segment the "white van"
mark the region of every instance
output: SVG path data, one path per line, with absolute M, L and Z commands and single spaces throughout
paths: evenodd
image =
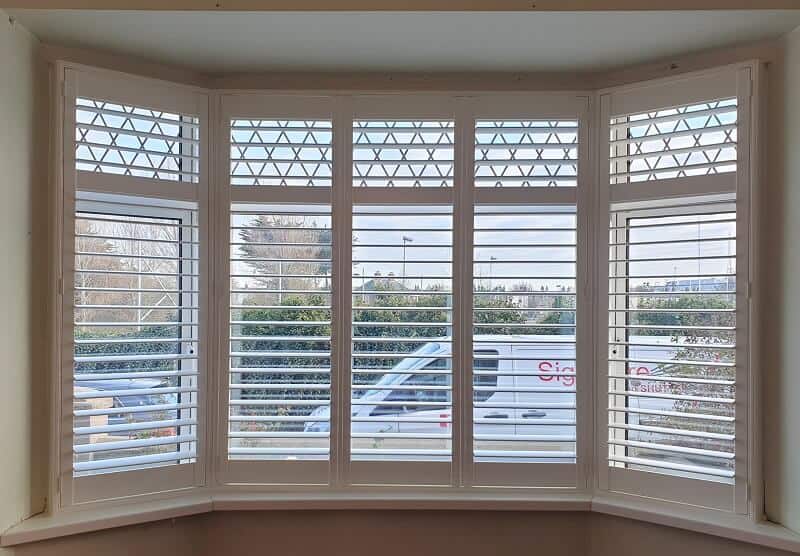
M 473 384 L 474 422 L 473 435 L 476 440 L 493 440 L 495 435 L 551 435 L 555 438 L 574 438 L 576 391 L 574 336 L 532 335 L 478 335 L 473 340 L 474 357 Z M 373 385 L 354 390 L 352 406 L 352 433 L 409 433 L 432 434 L 440 433 L 451 426 L 447 421 L 451 419 L 450 368 L 451 343 L 448 337 L 441 340 L 427 343 L 398 363 Z M 675 350 L 668 345 L 639 347 L 636 357 L 658 361 L 671 359 Z M 314 410 L 305 426 L 306 432 L 328 432 L 328 421 L 314 421 L 313 417 L 328 417 L 330 409 L 326 406 Z M 642 362 L 630 370 L 631 374 L 649 375 L 659 364 Z M 643 403 L 668 410 L 672 401 L 655 398 Z M 646 343 L 660 343 L 656 337 L 648 337 Z M 430 373 L 420 372 L 430 368 Z

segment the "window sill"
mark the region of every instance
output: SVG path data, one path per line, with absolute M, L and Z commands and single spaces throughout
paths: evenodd
M 668 502 L 610 493 L 600 493 L 593 497 L 590 510 L 594 512 L 692 531 L 800 554 L 800 535 L 781 525 L 769 522 L 755 522 L 745 515 L 732 514 Z
M 547 511 L 581 511 L 602 513 L 731 539 L 767 547 L 800 553 L 800 536 L 781 525 L 770 523 L 753 523 L 747 516 L 732 515 L 675 504 L 606 493 L 595 495 L 573 493 L 539 496 L 516 492 L 484 495 L 450 493 L 446 495 L 405 493 L 368 492 L 358 493 L 263 493 L 227 492 L 185 494 L 162 500 L 63 512 L 58 515 L 41 515 L 32 517 L 10 528 L 0 536 L 0 547 L 6 547 L 72 535 L 217 511 L 299 510 L 486 510 Z
M 591 506 L 591 494 L 577 492 L 552 494 L 511 491 L 505 493 L 494 491 L 490 493 L 462 492 L 435 493 L 427 492 L 389 492 L 375 491 L 336 493 L 278 493 L 226 492 L 213 495 L 213 511 L 294 509 L 311 510 L 452 510 L 589 511 Z
M 7 530 L 0 537 L 0 548 L 60 537 L 186 516 L 210 512 L 213 508 L 211 497 L 207 495 L 189 494 L 156 501 L 123 504 L 113 507 L 105 506 L 79 510 L 62 512 L 56 515 L 36 515 L 21 522 Z

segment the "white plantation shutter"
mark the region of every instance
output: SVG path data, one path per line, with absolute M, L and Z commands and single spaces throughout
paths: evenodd
M 331 312 L 331 220 L 329 207 L 285 205 L 270 206 L 234 205 L 231 212 L 230 335 L 230 360 L 228 452 L 229 459 L 328 459 L 330 430 Z
M 751 200 L 751 64 L 605 90 L 599 96 L 600 134 L 591 133 L 593 94 L 294 94 L 220 93 L 214 144 L 219 146 L 213 197 L 208 190 L 208 96 L 202 91 L 106 72 L 64 68 L 63 205 L 59 247 L 62 258 L 54 282 L 58 302 L 59 389 L 54 395 L 59 508 L 138 497 L 162 498 L 213 482 L 222 493 L 240 490 L 281 493 L 428 496 L 520 497 L 602 491 L 740 513 L 747 512 L 753 449 L 750 370 L 752 261 Z M 591 179 L 593 136 L 598 135 L 598 181 Z
M 361 120 L 353 122 L 353 185 L 359 187 L 452 187 L 454 175 L 454 122 L 433 120 Z
M 586 136 L 587 99 L 542 97 L 543 108 L 520 96 L 454 102 L 442 96 L 353 97 L 344 101 L 326 97 L 230 95 L 223 98 L 224 140 L 230 142 L 223 213 L 230 233 L 219 281 L 229 289 L 219 312 L 229 315 L 221 363 L 227 371 L 225 391 L 218 394 L 225 410 L 217 433 L 226 437 L 221 482 L 274 485 L 521 486 L 580 487 L 577 469 L 590 447 L 578 430 L 588 393 L 579 394 L 581 362 L 587 360 L 586 316 L 578 308 L 587 302 L 585 262 L 578 239 L 585 231 L 585 217 L 578 209 Z
M 607 255 L 608 313 L 600 318 L 608 328 L 608 342 L 600 357 L 607 362 L 608 378 L 601 386 L 606 433 L 598 440 L 606 465 L 599 474 L 602 488 L 738 512 L 746 512 L 747 457 L 748 323 L 749 167 L 750 69 L 733 69 L 659 85 L 659 94 L 648 96 L 654 85 L 603 96 L 603 117 L 608 126 L 608 232 L 604 251 Z
M 217 431 L 223 464 L 218 474 L 222 483 L 284 484 L 328 484 L 331 479 L 332 430 L 333 374 L 337 367 L 332 340 L 335 328 L 333 282 L 337 262 L 334 241 L 335 226 L 332 211 L 332 188 L 334 181 L 333 104 L 324 97 L 237 95 L 224 95 L 222 102 L 222 126 L 220 139 L 228 154 L 220 170 L 222 178 L 218 216 L 229 233 L 217 252 L 219 281 L 226 293 L 218 302 L 221 318 L 225 319 L 219 364 L 222 371 L 219 395 L 221 413 Z
M 587 363 L 585 315 L 586 273 L 579 239 L 585 231 L 579 200 L 583 195 L 587 104 L 584 99 L 562 99 L 558 102 L 531 102 L 518 98 L 496 103 L 478 103 L 473 124 L 474 182 L 471 230 L 471 330 L 469 341 L 472 353 L 470 409 L 471 481 L 476 485 L 579 487 L 577 463 L 585 457 L 587 447 L 578 436 L 578 425 L 584 410 L 578 403 L 578 389 Z
M 241 119 L 231 121 L 231 137 L 230 181 L 232 186 L 307 186 L 330 187 L 332 178 L 332 127 L 330 121 L 284 120 L 261 120 Z
M 575 207 L 495 206 L 476 206 L 473 287 L 473 349 L 490 355 L 475 355 L 473 367 L 473 423 L 474 457 L 476 461 L 574 463 L 576 456 L 576 356 L 575 352 L 576 278 L 576 228 Z M 498 361 L 495 369 L 483 370 L 484 358 Z
M 197 117 L 88 98 L 78 97 L 76 101 L 76 170 L 177 181 L 199 182 L 199 121 Z
M 353 209 L 352 379 L 351 455 L 353 460 L 396 461 L 449 461 L 452 456 L 452 208 L 447 206 L 389 205 L 359 205 Z
M 62 429 L 60 443 L 70 446 L 62 460 L 60 502 L 63 506 L 104 499 L 184 489 L 200 484 L 203 418 L 201 403 L 204 377 L 203 304 L 205 235 L 203 231 L 205 172 L 202 158 L 207 100 L 204 95 L 149 81 L 66 70 L 65 121 L 72 132 L 64 135 L 64 241 L 62 314 L 63 374 L 67 377 L 61 410 L 69 429 Z
M 352 279 L 350 285 L 350 394 L 342 413 L 349 413 L 347 481 L 357 484 L 444 485 L 454 481 L 454 372 L 458 365 L 454 345 L 454 247 L 455 124 L 453 107 L 439 98 L 413 95 L 406 98 L 361 97 L 354 99 L 352 124 L 351 207 L 351 245 Z
M 198 355 L 197 229 L 190 212 L 184 214 L 159 211 L 164 217 L 146 215 L 149 210 L 113 203 L 79 202 L 76 217 L 75 285 L 73 467 L 76 476 L 136 469 L 152 465 L 191 463 L 195 461 L 196 451 Z

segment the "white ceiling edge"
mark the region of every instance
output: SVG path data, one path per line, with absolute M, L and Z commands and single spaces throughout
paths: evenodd
M 16 9 L 6 11 L 45 43 L 88 48 L 213 74 L 278 71 L 285 72 L 500 72 L 605 71 L 715 48 L 719 48 L 778 37 L 800 26 L 800 10 L 645 12 L 547 12 L 543 13 L 407 12 L 173 12 Z

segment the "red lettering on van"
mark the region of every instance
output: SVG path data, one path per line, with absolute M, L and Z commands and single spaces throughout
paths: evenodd
M 539 379 L 545 382 L 550 382 L 554 380 L 560 382 L 565 386 L 570 387 L 574 385 L 576 377 L 574 375 L 576 369 L 572 366 L 566 366 L 562 367 L 558 361 L 554 363 L 549 361 L 541 361 L 538 366 L 539 372 L 546 373 L 551 376 L 540 376 Z M 564 373 L 564 375 L 560 375 L 557 373 Z

